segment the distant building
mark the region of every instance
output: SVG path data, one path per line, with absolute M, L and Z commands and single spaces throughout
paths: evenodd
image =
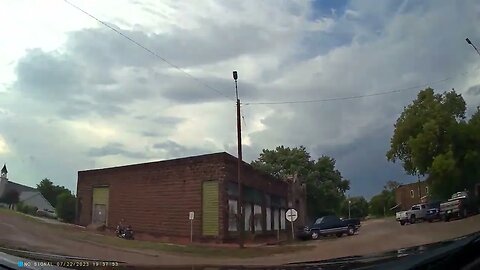
M 77 223 L 84 226 L 91 224 L 105 224 L 107 228 L 114 228 L 122 219 L 137 232 L 170 239 L 190 238 L 190 228 L 189 213 L 194 211 L 193 232 L 194 241 L 204 241 L 225 242 L 234 241 L 238 238 L 237 223 L 237 200 L 239 195 L 237 180 L 237 158 L 225 152 L 183 158 L 78 172 L 77 195 L 79 203 L 77 209 Z M 282 236 L 286 236 L 289 228 L 285 216 L 286 211 L 290 205 L 299 207 L 299 220 L 295 224 L 300 224 L 305 214 L 305 193 L 301 192 L 302 188 L 295 180 L 283 181 L 261 172 L 244 162 L 242 170 L 245 234 L 247 240 L 277 238 L 278 232 Z M 297 198 L 292 198 L 293 194 L 303 194 Z M 290 182 L 296 182 L 290 189 Z
M 51 211 L 55 211 L 54 207 L 49 203 L 37 189 L 27 186 L 13 182 L 8 180 L 8 171 L 5 163 L 0 173 L 0 198 L 9 192 L 14 191 L 18 192 L 19 196 L 19 201 L 25 205 L 31 206 L 35 207 L 40 210 Z
M 429 187 L 426 181 L 419 181 L 417 182 L 400 185 L 395 191 L 396 207 L 395 207 L 397 211 L 402 210 L 406 210 L 410 209 L 413 205 L 427 202 L 429 198 L 430 190 L 429 192 Z

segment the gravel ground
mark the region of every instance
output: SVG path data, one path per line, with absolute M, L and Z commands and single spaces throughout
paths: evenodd
M 66 239 L 60 235 L 69 233 L 69 230 L 80 230 L 79 228 L 63 226 L 61 234 L 53 224 L 41 224 L 17 215 L 6 215 L 0 212 L 0 245 L 14 246 L 36 251 L 46 252 L 105 260 L 120 260 L 131 264 L 148 265 L 179 265 L 202 264 L 257 265 L 272 265 L 293 262 L 319 260 L 347 256 L 368 254 L 435 242 L 469 234 L 480 230 L 480 215 L 449 222 L 423 223 L 401 226 L 392 219 L 369 220 L 363 223 L 359 233 L 353 236 L 345 236 L 341 238 L 330 238 L 307 242 L 315 247 L 308 250 L 290 253 L 243 259 L 239 258 L 222 258 L 202 257 L 148 250 L 134 250 L 76 241 L 72 239 Z

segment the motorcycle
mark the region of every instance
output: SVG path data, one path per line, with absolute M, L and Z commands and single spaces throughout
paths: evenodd
M 129 240 L 134 240 L 134 234 L 133 230 L 130 225 L 129 225 L 125 227 L 118 225 L 115 232 L 117 237 Z

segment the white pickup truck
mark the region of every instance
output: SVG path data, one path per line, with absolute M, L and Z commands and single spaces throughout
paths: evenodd
M 427 204 L 416 204 L 418 205 L 413 205 L 410 210 L 403 211 L 399 212 L 396 213 L 396 219 L 401 225 L 405 225 L 407 222 L 412 224 L 416 222 L 417 220 L 421 220 L 425 218 L 426 214 L 427 214 L 428 206 Z

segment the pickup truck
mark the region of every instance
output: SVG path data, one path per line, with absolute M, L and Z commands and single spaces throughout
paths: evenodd
M 407 222 L 411 224 L 415 223 L 418 220 L 422 220 L 426 217 L 427 213 L 428 208 L 429 210 L 428 204 L 416 204 L 418 205 L 413 205 L 410 210 L 403 211 L 399 212 L 396 213 L 396 219 L 402 226 L 406 224 Z
M 477 208 L 475 200 L 469 194 L 466 190 L 461 192 L 458 192 L 452 195 L 450 199 L 446 202 L 440 204 L 440 215 L 443 217 L 444 221 L 449 221 L 453 217 L 464 218 L 471 214 L 478 212 L 478 208 Z
M 335 216 L 331 215 L 329 216 L 325 216 L 317 219 L 313 225 L 304 227 L 297 235 L 301 239 L 317 239 L 321 236 L 335 235 L 339 237 L 343 236 L 344 234 L 351 235 L 355 234 L 359 229 L 361 225 L 360 220 L 355 218 L 351 219 L 346 219 L 342 220 Z

